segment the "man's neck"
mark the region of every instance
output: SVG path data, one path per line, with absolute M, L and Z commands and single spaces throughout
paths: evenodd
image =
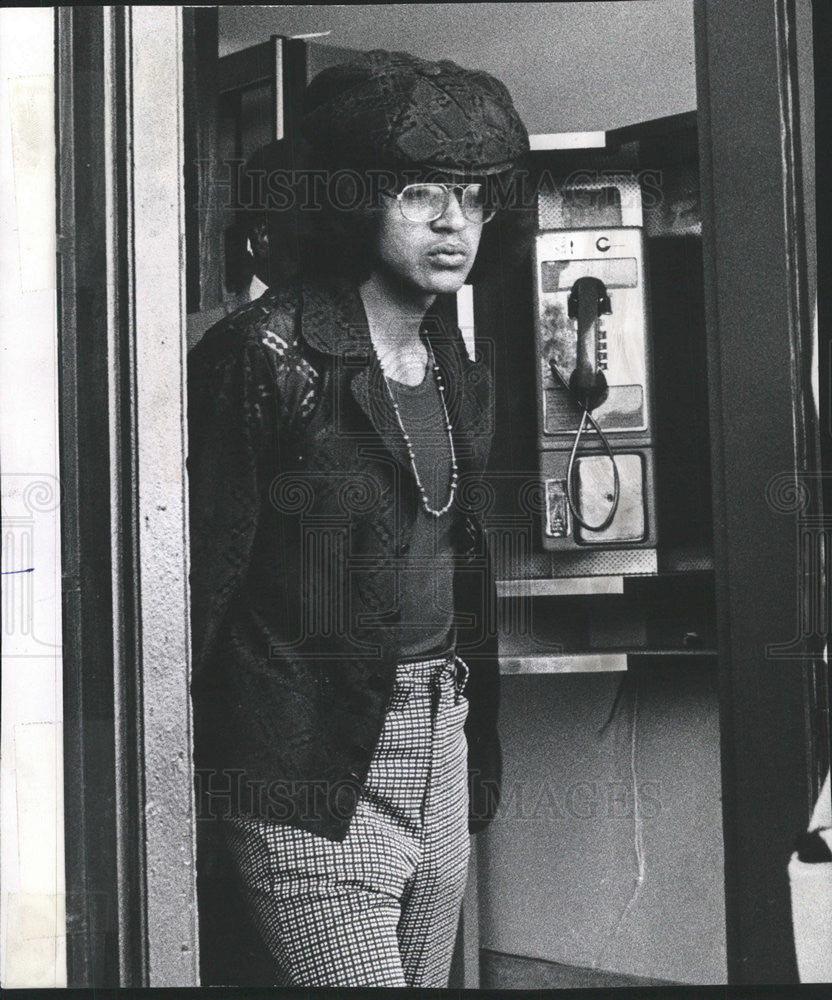
M 413 355 L 422 356 L 424 352 L 419 337 L 419 329 L 425 314 L 437 296 L 405 287 L 374 272 L 358 289 L 370 327 L 370 336 L 379 357 L 402 359 Z

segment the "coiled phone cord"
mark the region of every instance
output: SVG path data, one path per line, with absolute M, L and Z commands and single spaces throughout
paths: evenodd
M 596 532 L 606 529 L 611 523 L 617 511 L 620 498 L 620 476 L 613 452 L 607 437 L 591 413 L 589 409 L 573 391 L 558 369 L 553 360 L 549 360 L 549 365 L 552 372 L 563 384 L 566 389 L 582 410 L 581 422 L 576 432 L 568 464 L 566 482 L 566 496 L 568 505 L 574 519 L 586 530 Z M 591 525 L 578 513 L 572 497 L 572 486 L 575 460 L 579 444 L 588 420 L 598 435 L 606 450 L 612 463 L 614 490 L 610 509 L 604 520 L 599 525 Z

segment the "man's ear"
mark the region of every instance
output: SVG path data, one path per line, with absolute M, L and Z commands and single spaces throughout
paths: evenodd
M 259 219 L 251 226 L 249 238 L 255 258 L 259 261 L 267 261 L 269 254 L 269 228 L 266 219 Z

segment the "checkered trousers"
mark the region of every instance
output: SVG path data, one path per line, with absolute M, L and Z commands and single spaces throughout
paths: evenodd
M 452 654 L 445 658 L 398 664 L 392 699 L 347 838 L 338 843 L 286 824 L 235 818 L 224 821 L 227 839 L 257 926 L 276 962 L 276 985 L 333 986 L 447 987 L 469 857 L 466 719 L 469 704 L 462 693 L 468 674 L 468 665 Z

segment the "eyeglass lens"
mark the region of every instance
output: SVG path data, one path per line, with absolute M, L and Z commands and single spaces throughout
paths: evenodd
M 493 209 L 487 205 L 485 186 L 477 183 L 464 186 L 425 183 L 408 185 L 402 191 L 399 197 L 402 212 L 410 221 L 431 221 L 440 217 L 447 209 L 452 191 L 460 201 L 462 212 L 469 221 L 478 222 L 488 222 L 494 215 Z

